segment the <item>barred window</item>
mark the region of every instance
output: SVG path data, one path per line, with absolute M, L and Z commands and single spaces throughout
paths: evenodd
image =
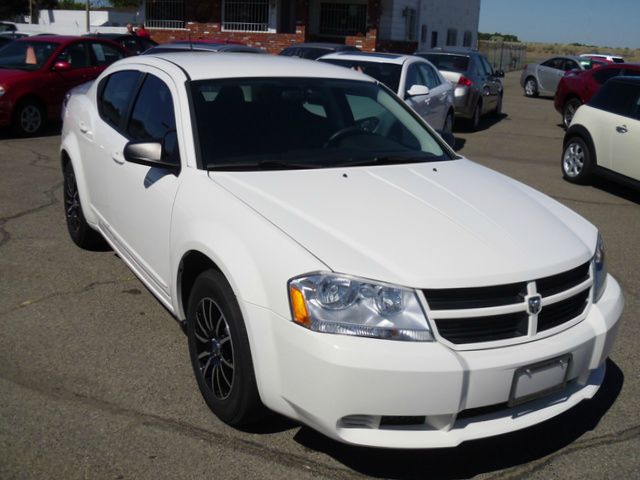
M 145 5 L 145 24 L 147 27 L 156 28 L 180 29 L 185 28 L 185 0 L 146 0 Z
M 449 46 L 456 46 L 457 44 L 457 30 L 455 29 L 448 29 L 447 32 L 447 38 L 446 45 Z
M 464 33 L 463 42 L 463 46 L 466 47 L 471 47 L 472 45 L 472 40 L 473 36 L 471 31 L 465 31 Z
M 415 41 L 416 37 L 416 26 L 417 22 L 416 9 L 407 7 L 403 9 L 403 17 L 405 17 L 405 40 L 410 41 Z
M 320 8 L 320 35 L 344 36 L 362 34 L 366 34 L 367 4 L 329 3 L 321 3 Z
M 254 32 L 266 32 L 269 28 L 269 0 L 223 0 L 223 30 Z

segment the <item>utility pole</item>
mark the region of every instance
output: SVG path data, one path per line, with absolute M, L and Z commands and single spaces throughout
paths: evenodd
M 32 6 L 33 0 L 29 0 L 29 23 L 32 24 L 33 24 L 33 4 Z
M 86 0 L 86 32 L 89 33 L 90 31 L 90 0 Z

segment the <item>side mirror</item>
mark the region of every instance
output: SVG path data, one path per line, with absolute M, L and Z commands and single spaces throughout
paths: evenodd
M 71 70 L 72 66 L 69 62 L 65 61 L 57 61 L 53 66 L 53 70 L 62 72 Z
M 416 85 L 418 84 L 411 86 L 406 92 L 407 97 L 419 96 L 423 95 L 427 95 L 430 93 L 430 89 L 427 87 L 423 85 Z
M 180 164 L 165 158 L 163 154 L 163 146 L 161 142 L 151 141 L 133 141 L 126 144 L 123 153 L 125 160 L 129 162 L 156 168 L 172 170 L 179 170 Z
M 499 78 L 503 78 L 505 75 L 504 71 L 502 70 L 498 70 L 494 72 L 494 76 Z

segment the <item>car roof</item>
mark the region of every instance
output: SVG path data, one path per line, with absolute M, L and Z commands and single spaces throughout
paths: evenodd
M 378 63 L 385 63 L 402 65 L 406 61 L 416 57 L 409 55 L 382 53 L 356 52 L 336 52 L 320 57 L 323 59 L 337 59 L 355 61 L 366 61 Z
M 117 39 L 124 36 L 128 36 L 135 37 L 135 36 L 130 34 L 124 33 L 102 33 L 98 32 L 96 33 L 92 33 L 84 34 L 83 37 L 93 37 L 102 38 L 113 39 Z
M 350 48 L 353 46 L 338 43 L 318 42 L 303 42 L 288 46 L 287 48 L 302 47 L 315 48 L 332 49 L 330 50 L 345 48 Z
M 151 65 L 161 68 L 166 67 L 166 62 L 173 63 L 183 70 L 192 80 L 232 78 L 281 77 L 301 77 L 343 79 L 375 82 L 370 77 L 350 69 L 321 62 L 312 62 L 307 60 L 283 56 L 267 55 L 255 55 L 248 62 L 246 53 L 228 53 L 220 54 L 213 52 L 209 53 L 187 52 L 166 52 L 158 54 L 129 57 L 119 61 L 116 65 L 141 64 Z

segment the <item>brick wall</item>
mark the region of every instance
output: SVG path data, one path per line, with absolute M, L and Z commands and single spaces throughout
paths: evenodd
M 364 51 L 372 52 L 376 51 L 377 45 L 377 29 L 373 28 L 369 28 L 365 36 L 345 36 L 345 44 L 355 46 L 361 50 Z
M 260 48 L 267 51 L 268 53 L 277 54 L 283 49 L 293 44 L 297 43 L 304 42 L 306 37 L 306 29 L 304 25 L 296 25 L 296 33 L 288 34 L 278 33 L 232 32 L 222 31 L 221 23 L 205 23 L 187 22 L 187 29 L 147 29 L 151 35 L 152 39 L 159 43 L 164 43 L 176 40 L 205 40 L 234 41 L 241 42 L 249 46 Z

